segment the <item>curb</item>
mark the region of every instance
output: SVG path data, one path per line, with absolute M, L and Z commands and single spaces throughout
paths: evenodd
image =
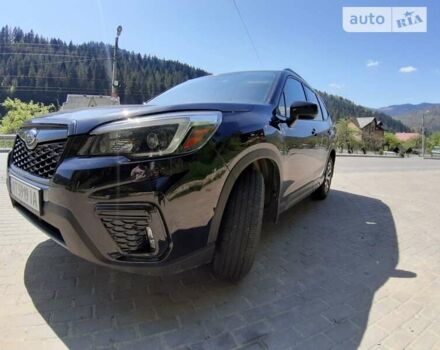
M 339 157 L 344 157 L 371 158 L 384 158 L 388 159 L 390 158 L 392 159 L 397 158 L 401 158 L 403 159 L 405 157 L 395 156 L 382 155 L 378 155 L 372 154 L 374 155 L 368 154 L 354 154 L 340 153 L 336 153 L 336 156 Z

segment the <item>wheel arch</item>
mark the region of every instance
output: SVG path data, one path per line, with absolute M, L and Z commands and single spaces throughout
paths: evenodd
M 230 171 L 228 176 L 224 184 L 215 209 L 214 215 L 211 222 L 208 240 L 208 244 L 216 242 L 224 212 L 227 202 L 234 186 L 241 175 L 251 167 L 263 175 L 265 182 L 265 199 L 268 194 L 271 196 L 270 202 L 265 203 L 265 217 L 275 221 L 278 219 L 282 181 L 282 164 L 279 150 L 273 145 L 268 145 L 262 146 L 261 144 L 249 148 L 243 156 L 239 159 L 235 160 L 228 164 Z

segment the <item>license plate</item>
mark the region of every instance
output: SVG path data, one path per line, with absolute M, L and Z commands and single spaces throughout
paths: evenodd
M 10 179 L 10 184 L 11 194 L 13 198 L 28 208 L 39 214 L 41 213 L 41 189 L 20 180 L 16 178 L 11 176 Z

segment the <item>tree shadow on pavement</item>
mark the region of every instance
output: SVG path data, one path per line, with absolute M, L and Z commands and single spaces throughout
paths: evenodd
M 394 270 L 399 259 L 395 225 L 389 208 L 379 200 L 345 192 L 333 190 L 326 201 L 306 200 L 282 215 L 278 224 L 268 224 L 264 226 L 256 263 L 250 274 L 240 284 L 230 284 L 215 279 L 207 266 L 179 274 L 158 278 L 119 272 L 98 266 L 78 258 L 49 240 L 38 245 L 28 259 L 25 271 L 25 285 L 36 307 L 56 334 L 69 348 L 78 349 L 105 347 L 124 349 L 175 349 L 226 349 L 244 347 L 267 349 L 324 349 L 331 348 L 357 349 L 366 328 L 375 292 L 391 277 L 407 278 L 414 277 L 413 273 Z

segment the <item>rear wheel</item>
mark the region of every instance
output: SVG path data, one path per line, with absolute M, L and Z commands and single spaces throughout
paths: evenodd
M 311 195 L 315 199 L 322 200 L 326 198 L 327 197 L 330 190 L 332 178 L 334 170 L 334 163 L 332 157 L 330 157 L 327 164 L 324 177 L 324 180 L 320 187 Z
M 213 270 L 216 276 L 231 281 L 237 281 L 244 277 L 250 270 L 254 262 L 256 251 L 260 236 L 263 216 L 264 202 L 264 180 L 262 175 L 254 170 L 246 170 L 237 181 L 230 195 L 224 212 L 213 262 Z

